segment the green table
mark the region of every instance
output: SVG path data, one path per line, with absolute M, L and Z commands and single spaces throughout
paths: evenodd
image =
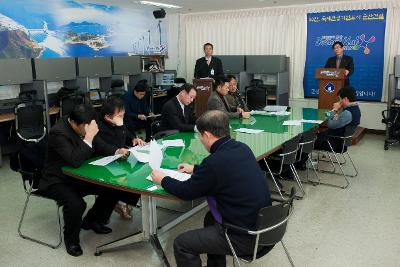
M 119 160 L 102 167 L 88 164 L 95 159 L 87 160 L 80 168 L 64 167 L 63 171 L 66 175 L 104 186 L 106 186 L 129 192 L 141 194 L 142 206 L 142 221 L 143 229 L 139 236 L 135 234 L 133 237 L 139 240 L 152 240 L 160 255 L 164 259 L 164 263 L 168 266 L 168 262 L 158 240 L 157 233 L 163 232 L 177 224 L 173 223 L 167 227 L 158 229 L 156 211 L 156 202 L 154 198 L 163 198 L 173 200 L 179 200 L 174 196 L 170 195 L 161 188 L 154 191 L 149 191 L 149 188 L 153 187 L 154 183 L 146 179 L 150 175 L 151 170 L 148 164 L 139 163 L 131 157 L 126 160 Z M 230 119 L 231 131 L 231 137 L 248 145 L 251 149 L 258 160 L 260 160 L 279 149 L 282 144 L 296 136 L 317 126 L 317 124 L 303 123 L 302 126 L 283 126 L 282 123 L 287 120 L 298 120 L 302 119 L 313 120 L 325 120 L 324 110 L 320 110 L 308 108 L 292 109 L 291 114 L 287 116 L 265 115 L 255 115 L 248 119 Z M 169 147 L 164 150 L 164 157 L 161 168 L 176 169 L 179 163 L 199 164 L 208 154 L 199 139 L 196 133 L 176 133 L 163 139 L 183 139 L 186 147 Z M 258 134 L 250 134 L 235 132 L 234 130 L 240 128 L 260 129 L 265 131 Z M 184 216 L 186 219 L 206 205 L 204 203 Z M 100 247 L 96 248 L 96 254 L 101 254 Z M 183 217 L 177 221 L 182 221 Z

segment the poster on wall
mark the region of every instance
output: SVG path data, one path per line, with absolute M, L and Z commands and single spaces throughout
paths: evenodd
M 315 70 L 318 68 L 323 68 L 328 58 L 334 56 L 331 46 L 336 41 L 341 41 L 344 45 L 345 50 L 344 54 L 353 57 L 355 67 L 354 72 L 349 78 L 350 84 L 356 89 L 358 100 L 375 101 L 380 101 L 382 96 L 383 79 L 384 57 L 385 28 L 386 24 L 386 9 L 374 9 L 369 10 L 317 13 L 313 13 L 307 14 L 307 51 L 304 81 L 304 93 L 305 97 L 318 97 L 318 82 L 315 78 Z
M 0 0 L 0 58 L 42 58 L 65 57 L 92 56 L 133 55 L 167 55 L 166 22 L 153 17 L 152 10 L 144 9 L 121 8 L 117 6 L 103 5 L 75 0 L 18 0 L 12 1 Z

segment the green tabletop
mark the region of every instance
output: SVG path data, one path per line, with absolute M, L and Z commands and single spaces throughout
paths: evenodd
M 265 115 L 255 115 L 248 119 L 231 119 L 230 121 L 232 138 L 247 144 L 251 149 L 257 159 L 261 159 L 279 148 L 283 143 L 304 132 L 318 125 L 303 122 L 302 126 L 283 126 L 282 123 L 287 120 L 298 120 L 302 119 L 313 120 L 325 120 L 324 110 L 320 110 L 308 108 L 291 109 L 291 114 L 287 116 Z M 130 156 L 128 159 L 115 161 L 105 166 L 94 166 L 87 163 L 96 159 L 91 159 L 82 164 L 80 168 L 72 168 L 67 166 L 63 168 L 65 174 L 81 179 L 87 180 L 94 183 L 103 184 L 123 190 L 145 194 L 154 195 L 162 198 L 177 199 L 160 188 L 154 191 L 147 190 L 155 184 L 145 178 L 152 172 L 149 165 L 138 162 L 134 157 Z M 163 139 L 183 139 L 186 147 L 169 147 L 163 150 L 164 156 L 161 168 L 176 169 L 179 163 L 199 164 L 208 154 L 199 139 L 196 133 L 176 133 Z M 235 132 L 234 130 L 239 128 L 262 129 L 264 132 L 257 134 L 250 134 Z

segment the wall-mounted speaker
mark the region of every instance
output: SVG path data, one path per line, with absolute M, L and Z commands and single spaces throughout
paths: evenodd
M 161 10 L 154 10 L 153 12 L 153 16 L 154 14 L 155 19 L 160 19 L 165 18 L 166 15 L 166 11 L 163 9 L 159 9 Z

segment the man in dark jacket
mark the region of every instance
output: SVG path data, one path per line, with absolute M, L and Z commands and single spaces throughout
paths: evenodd
M 211 154 L 198 165 L 194 166 L 186 164 L 182 164 L 178 166 L 179 171 L 191 174 L 191 178 L 183 182 L 174 179 L 157 170 L 153 171 L 151 175 L 154 182 L 161 185 L 168 192 L 184 200 L 191 200 L 206 196 L 211 210 L 204 219 L 204 228 L 187 232 L 178 236 L 174 243 L 174 250 L 176 261 L 178 267 L 202 267 L 199 254 L 208 253 L 208 259 L 207 266 L 226 266 L 226 255 L 231 253 L 230 247 L 225 238 L 222 223 L 228 223 L 241 227 L 254 230 L 256 226 L 257 216 L 260 209 L 271 205 L 270 193 L 263 173 L 260 168 L 254 155 L 248 146 L 229 137 L 229 118 L 223 111 L 213 110 L 205 113 L 196 121 L 200 139 L 204 146 Z M 251 255 L 254 249 L 255 239 L 249 236 L 236 233 L 230 233 L 230 237 L 237 253 L 241 255 Z
M 350 86 L 346 86 L 342 88 L 338 91 L 339 102 L 334 103 L 332 112 L 328 119 L 328 130 L 318 135 L 314 148 L 317 150 L 324 150 L 329 151 L 331 150 L 327 142 L 329 136 L 335 136 L 344 137 L 347 126 L 351 126 L 355 129 L 360 123 L 361 117 L 361 112 L 358 105 L 356 101 L 356 92 L 354 88 Z M 333 148 L 337 152 L 341 150 L 343 144 L 341 139 L 337 138 L 329 138 L 330 142 Z
M 197 60 L 195 65 L 194 76 L 196 79 L 205 78 L 213 78 L 220 76 L 224 74 L 221 60 L 219 58 L 212 56 L 213 52 L 213 45 L 210 43 L 206 43 L 203 47 L 204 52 L 206 56 L 198 59 Z
M 79 235 L 81 227 L 86 230 L 91 229 L 99 234 L 107 234 L 113 230 L 105 226 L 119 197 L 119 192 L 115 190 L 85 182 L 63 174 L 62 167 L 67 165 L 72 167 L 77 168 L 85 161 L 92 157 L 95 150 L 102 154 L 107 154 L 109 155 L 118 153 L 127 154 L 127 150 L 122 148 L 116 151 L 113 146 L 108 145 L 98 137 L 98 127 L 95 120 L 96 113 L 92 106 L 82 104 L 75 107 L 68 117 L 63 118 L 53 126 L 49 134 L 46 157 L 44 165 L 43 175 L 39 183 L 39 189 L 49 197 L 57 201 L 58 204 L 63 207 L 64 229 L 64 240 L 67 252 L 73 256 L 79 256 L 83 253 L 79 243 Z M 88 195 L 98 195 L 93 206 L 82 221 L 82 217 L 86 208 L 86 204 L 82 197 Z
M 101 110 L 101 117 L 98 122 L 99 132 L 98 134 L 102 140 L 106 142 L 108 145 L 112 146 L 114 151 L 115 151 L 126 146 L 137 146 L 135 145 L 143 146 L 145 143 L 133 133 L 132 133 L 125 127 L 123 119 L 125 113 L 124 102 L 120 97 L 114 96 L 109 96 L 103 103 Z M 121 192 L 120 202 L 115 206 L 114 210 L 124 219 L 132 219 L 132 207 L 136 205 L 140 196 L 136 194 L 124 194 Z M 102 156 L 108 156 L 107 154 Z
M 346 80 L 344 84 L 349 85 L 349 77 L 353 74 L 354 70 L 354 65 L 353 58 L 350 56 L 344 55 L 344 46 L 342 42 L 336 41 L 332 46 L 332 48 L 335 54 L 335 56 L 329 58 L 325 64 L 325 68 L 333 68 L 340 69 L 338 68 L 345 69 Z
M 163 105 L 162 113 L 161 126 L 162 130 L 169 130 L 190 131 L 194 131 L 196 120 L 192 107 L 190 105 L 195 99 L 197 94 L 196 90 L 192 84 L 186 83 L 180 87 L 180 91 L 178 95 L 172 98 Z
M 146 142 L 150 141 L 151 135 L 151 124 L 152 120 L 150 118 L 155 115 L 150 111 L 150 107 L 148 102 L 145 96 L 146 96 L 148 88 L 146 84 L 142 83 L 138 83 L 132 91 L 128 91 L 124 96 L 124 101 L 125 109 L 126 113 L 124 117 L 124 121 L 126 126 L 131 132 L 135 132 L 141 129 L 145 129 L 146 135 Z

